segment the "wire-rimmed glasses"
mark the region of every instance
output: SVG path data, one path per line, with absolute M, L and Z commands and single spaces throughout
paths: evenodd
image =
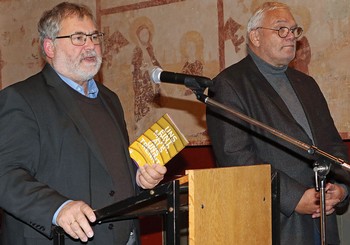
M 283 38 L 287 37 L 290 32 L 292 32 L 294 34 L 295 38 L 299 38 L 302 35 L 303 31 L 302 27 L 296 26 L 298 27 L 287 28 L 289 27 L 272 28 L 260 27 L 255 28 L 258 29 L 264 29 L 276 31 L 278 32 L 279 37 Z
M 104 33 L 100 32 L 96 32 L 89 34 L 88 34 L 80 32 L 79 33 L 75 33 L 70 35 L 56 37 L 56 39 L 66 38 L 70 38 L 71 39 L 71 43 L 76 46 L 82 46 L 86 43 L 87 37 L 89 37 L 93 44 L 96 45 L 100 45 L 102 42 Z

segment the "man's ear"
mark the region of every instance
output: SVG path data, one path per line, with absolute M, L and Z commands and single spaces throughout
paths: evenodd
M 43 43 L 43 47 L 46 55 L 48 58 L 52 58 L 54 57 L 54 53 L 55 47 L 53 41 L 51 39 L 45 38 Z
M 260 34 L 258 30 L 252 30 L 251 32 L 250 30 L 249 36 L 248 34 L 251 43 L 256 47 L 259 47 L 260 45 Z

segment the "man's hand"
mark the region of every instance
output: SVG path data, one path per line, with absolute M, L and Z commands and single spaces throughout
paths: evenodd
M 295 210 L 297 212 L 301 214 L 310 214 L 314 218 L 319 218 L 321 213 L 320 200 L 320 193 L 313 188 L 309 188 L 311 189 L 306 190 L 304 194 L 300 200 Z M 340 201 L 344 200 L 346 191 L 339 185 L 335 184 L 327 183 L 325 190 L 325 206 L 326 216 L 331 214 L 335 211 L 335 207 Z
M 58 214 L 56 221 L 57 225 L 63 228 L 65 232 L 75 239 L 79 239 L 83 242 L 87 242 L 89 237 L 90 239 L 94 234 L 89 222 L 93 222 L 97 219 L 91 207 L 85 203 L 81 201 L 73 201 L 68 203 L 62 208 Z
M 303 195 L 295 209 L 296 212 L 300 214 L 311 214 L 316 213 L 316 212 L 319 208 L 319 199 L 317 198 L 317 194 L 318 194 L 314 188 L 310 188 L 305 191 Z
M 346 191 L 340 185 L 329 183 L 328 182 L 325 188 L 325 194 L 326 206 L 325 204 L 326 215 L 332 214 L 335 210 L 335 206 L 340 202 L 344 200 Z M 311 216 L 314 218 L 320 217 L 321 210 L 320 208 Z M 316 197 L 319 199 L 320 197 L 320 193 L 317 193 Z
M 151 165 L 146 164 L 146 165 L 139 167 L 139 168 L 136 175 L 136 181 L 138 185 L 139 186 L 144 189 L 151 189 L 155 187 L 162 179 L 163 181 L 164 176 L 167 171 L 166 167 L 162 165 L 156 164 Z

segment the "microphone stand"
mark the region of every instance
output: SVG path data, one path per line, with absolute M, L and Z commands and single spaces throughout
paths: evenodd
M 207 82 L 205 83 L 200 80 L 193 79 L 185 80 L 184 85 L 192 90 L 198 100 L 209 106 L 219 109 L 221 109 L 231 114 L 248 123 L 264 130 L 306 151 L 310 155 L 315 155 L 319 156 L 318 160 L 313 164 L 313 170 L 315 173 L 315 179 L 316 191 L 320 192 L 320 206 L 321 210 L 320 217 L 320 236 L 322 245 L 326 245 L 326 221 L 325 198 L 325 193 L 326 177 L 329 172 L 331 168 L 331 164 L 335 163 L 349 171 L 350 171 L 350 165 L 343 160 L 332 155 L 319 149 L 313 145 L 309 145 L 285 134 L 271 127 L 245 115 L 233 109 L 213 100 L 204 94 L 204 90 L 208 87 Z

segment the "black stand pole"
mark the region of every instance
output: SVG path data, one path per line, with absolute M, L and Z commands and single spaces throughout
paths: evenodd
M 321 219 L 320 226 L 321 245 L 325 245 L 327 244 L 326 233 L 326 219 L 325 200 L 325 186 L 326 178 L 327 177 L 323 176 L 320 181 L 320 202 L 321 212 L 320 221 Z
M 321 161 L 317 161 L 314 165 L 315 178 L 316 188 L 316 192 L 317 190 L 320 194 L 320 210 L 321 208 L 320 217 L 320 235 L 321 245 L 325 245 L 327 244 L 326 233 L 326 215 L 325 198 L 326 190 L 325 192 L 326 184 L 326 177 L 330 170 L 330 166 L 327 162 L 327 160 L 321 159 Z
M 53 232 L 53 245 L 64 245 L 65 243 L 64 237 L 65 235 L 63 228 L 59 227 L 60 226 L 55 226 Z
M 310 155 L 318 155 L 319 159 L 314 165 L 315 178 L 316 186 L 316 191 L 320 191 L 320 200 L 321 216 L 320 214 L 321 223 L 320 227 L 321 233 L 321 244 L 326 245 L 326 221 L 325 198 L 325 190 L 326 176 L 329 172 L 331 167 L 331 163 L 335 163 L 339 165 L 349 171 L 350 171 L 350 165 L 343 160 L 332 155 L 319 149 L 313 145 L 309 145 L 287 135 L 277 130 L 262 123 L 226 106 L 211 99 L 206 95 L 204 94 L 205 86 L 197 81 L 193 79 L 185 82 L 185 86 L 191 89 L 196 96 L 198 100 L 204 103 L 209 106 L 225 111 L 250 124 L 263 129 L 272 134 L 306 151 Z

